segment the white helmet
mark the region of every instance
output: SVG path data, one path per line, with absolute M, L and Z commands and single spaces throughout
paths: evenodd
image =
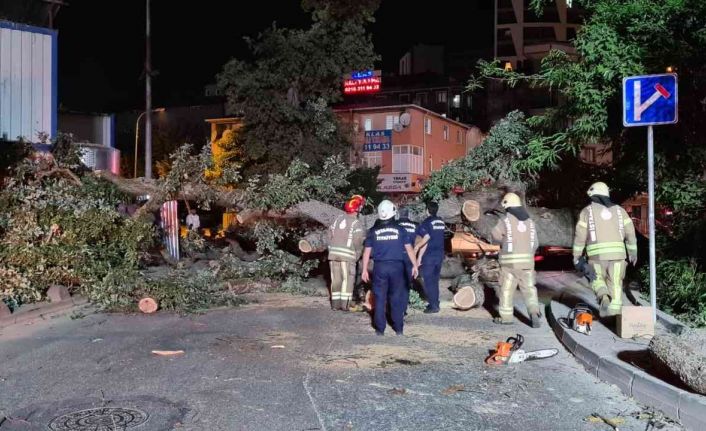
M 610 193 L 609 192 L 609 187 L 603 182 L 597 182 L 593 184 L 592 184 L 588 190 L 587 193 L 589 197 L 596 195 L 605 196 L 605 197 L 609 197 Z
M 378 218 L 381 220 L 388 220 L 396 216 L 397 212 L 397 208 L 395 204 L 388 200 L 383 200 L 378 206 Z

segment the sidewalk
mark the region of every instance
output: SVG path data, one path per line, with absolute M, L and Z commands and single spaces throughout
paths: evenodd
M 656 367 L 652 363 L 648 349 L 649 339 L 621 339 L 601 321 L 595 321 L 590 337 L 567 328 L 561 321 L 576 303 L 582 302 L 597 310 L 598 306 L 592 293 L 582 281 L 571 283 L 563 283 L 561 277 L 547 277 L 543 286 L 553 292 L 552 299 L 547 307 L 547 317 L 558 338 L 590 374 L 594 375 L 601 380 L 615 385 L 625 394 L 648 406 L 656 408 L 672 419 L 680 421 L 686 428 L 694 430 L 706 430 L 706 397 L 692 392 L 667 370 Z M 679 329 L 680 323 L 663 312 L 654 327 L 657 334 L 665 334 Z

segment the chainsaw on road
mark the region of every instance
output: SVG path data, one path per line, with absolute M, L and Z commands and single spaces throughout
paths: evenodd
M 528 361 L 553 357 L 558 353 L 558 349 L 544 349 L 527 352 L 521 348 L 524 343 L 524 337 L 518 333 L 515 337 L 510 337 L 504 342 L 498 342 L 495 351 L 486 359 L 485 363 L 492 365 L 500 365 L 518 363 Z

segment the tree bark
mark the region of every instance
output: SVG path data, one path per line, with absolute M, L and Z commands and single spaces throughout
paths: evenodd
M 328 229 L 322 229 L 311 232 L 299 240 L 298 246 L 299 250 L 303 253 L 311 253 L 322 252 L 326 250 L 328 245 Z
M 650 352 L 662 363 L 681 379 L 688 387 L 701 394 L 706 394 L 706 346 L 706 332 L 702 330 L 687 330 L 679 335 L 671 334 L 655 335 L 650 342 L 649 347 Z

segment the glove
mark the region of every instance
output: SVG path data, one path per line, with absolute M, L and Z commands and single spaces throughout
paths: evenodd
M 638 259 L 636 254 L 630 254 L 628 258 L 629 262 L 632 266 L 636 266 Z

